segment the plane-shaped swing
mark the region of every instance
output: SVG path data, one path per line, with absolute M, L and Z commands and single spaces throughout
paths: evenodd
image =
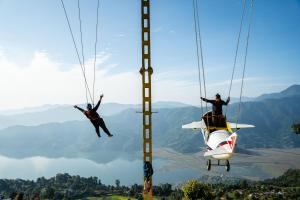
M 227 171 L 231 170 L 230 169 L 230 165 L 229 161 L 233 155 L 236 143 L 237 137 L 237 130 L 244 128 L 253 128 L 253 125 L 243 124 L 239 124 L 227 122 L 225 117 L 219 120 L 218 126 L 214 126 L 212 118 L 212 111 L 205 113 L 202 117 L 201 121 L 196 121 L 182 126 L 183 129 L 192 129 L 198 133 L 200 129 L 207 148 L 206 152 L 204 153 L 204 157 L 208 157 L 213 158 L 218 160 L 218 164 L 216 165 L 221 165 L 220 160 L 225 160 L 225 166 Z M 211 170 L 211 159 L 207 159 L 207 170 Z

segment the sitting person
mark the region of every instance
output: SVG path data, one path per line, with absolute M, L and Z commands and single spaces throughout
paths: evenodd
M 217 127 L 221 126 L 222 128 L 222 123 L 220 123 L 224 118 L 222 108 L 223 105 L 225 105 L 227 106 L 230 100 L 230 97 L 228 97 L 226 102 L 222 100 L 220 94 L 217 93 L 216 95 L 216 99 L 215 100 L 211 100 L 201 97 L 201 100 L 212 104 L 212 115 L 213 125 Z

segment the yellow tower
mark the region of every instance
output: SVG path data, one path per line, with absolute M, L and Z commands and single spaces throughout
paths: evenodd
M 142 102 L 143 109 L 142 114 L 143 112 L 143 160 L 145 164 L 146 160 L 152 164 L 152 112 L 151 89 L 151 75 L 153 74 L 153 70 L 151 66 L 151 62 L 150 39 L 150 0 L 141 0 L 141 14 L 142 36 L 142 66 L 140 70 L 142 77 L 142 86 L 143 104 Z M 152 200 L 152 176 L 150 179 L 150 192 L 144 192 L 144 199 Z M 145 183 L 145 177 L 144 180 Z

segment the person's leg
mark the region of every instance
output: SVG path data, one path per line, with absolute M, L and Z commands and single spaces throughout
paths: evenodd
M 214 118 L 214 125 L 215 127 L 219 127 L 218 120 L 218 115 L 215 115 Z
M 216 115 L 212 115 L 212 124 L 209 126 L 217 127 L 217 124 Z
M 223 115 L 219 115 L 219 123 L 220 127 L 227 128 L 225 117 Z
M 93 124 L 95 128 L 96 133 L 98 137 L 102 137 L 100 135 L 100 132 L 99 125 L 94 123 Z
M 112 136 L 112 135 L 107 128 L 103 119 L 101 117 L 99 120 L 99 125 L 108 136 Z
M 147 185 L 145 186 L 147 186 L 146 189 L 147 192 L 150 192 L 151 186 L 150 181 L 150 177 L 151 176 L 147 177 L 146 178 Z
M 222 124 L 220 122 L 220 115 L 216 115 L 215 119 L 216 117 L 215 121 L 216 125 L 216 127 L 222 127 Z

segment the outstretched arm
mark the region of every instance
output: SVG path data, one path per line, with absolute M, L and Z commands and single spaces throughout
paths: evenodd
M 211 100 L 201 97 L 201 101 L 202 100 L 209 103 L 213 103 L 214 101 L 215 100 Z
M 79 110 L 83 113 L 85 112 L 85 110 L 81 108 L 76 105 L 73 107 Z
M 104 94 L 100 95 L 100 98 L 97 104 L 96 105 L 93 109 L 95 111 L 97 111 L 101 103 L 102 99 L 104 95 L 102 95 Z

